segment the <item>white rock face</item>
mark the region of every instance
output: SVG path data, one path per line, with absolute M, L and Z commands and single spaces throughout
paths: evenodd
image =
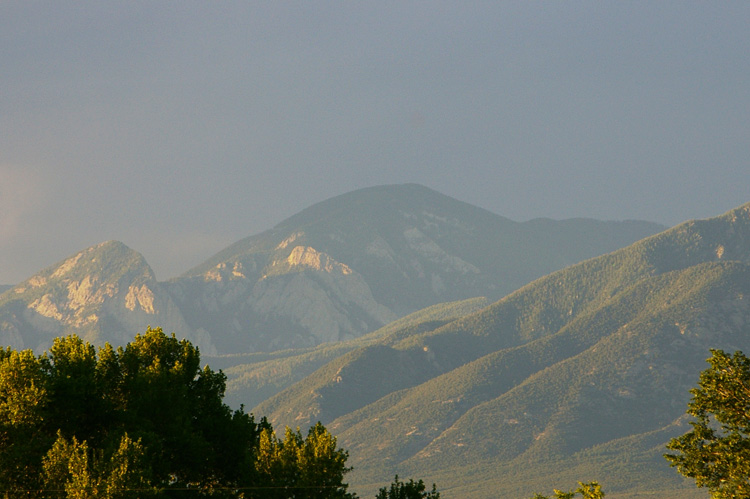
M 131 285 L 128 287 L 128 291 L 125 297 L 125 306 L 128 310 L 133 311 L 135 310 L 136 306 L 141 310 L 147 314 L 155 315 L 154 300 L 154 293 L 145 283 L 139 287 L 135 285 Z
M 210 337 L 205 331 L 199 332 L 192 329 L 186 322 L 180 310 L 169 295 L 160 289 L 159 284 L 154 281 L 148 284 L 131 285 L 121 291 L 103 307 L 107 316 L 115 320 L 122 326 L 117 343 L 122 344 L 131 340 L 135 334 L 144 332 L 147 327 L 161 327 L 166 334 L 175 333 L 178 338 L 186 338 L 203 353 L 209 355 L 215 355 L 217 351 Z
M 208 355 L 217 352 L 208 334 L 195 332 L 187 325 L 178 307 L 155 279 L 153 273 L 140 255 L 118 242 L 106 242 L 82 251 L 58 265 L 46 270 L 15 287 L 13 294 L 25 307 L 20 314 L 16 312 L 3 318 L 0 334 L 4 342 L 16 348 L 30 348 L 41 350 L 48 348 L 56 336 L 74 333 L 98 345 L 108 342 L 114 345 L 123 345 L 132 340 L 136 334 L 143 333 L 148 326 L 161 327 L 168 333 L 174 332 L 181 337 L 186 337 Z M 33 338 L 28 345 L 23 341 L 23 337 Z
M 338 262 L 328 255 L 310 247 L 296 246 L 291 252 L 285 262 L 294 272 L 267 276 L 256 282 L 246 304 L 256 313 L 262 316 L 284 317 L 308 330 L 317 342 L 338 341 L 359 336 L 369 329 L 368 323 L 384 324 L 396 318 L 395 314 L 375 301 L 369 287 L 361 276 L 346 265 Z M 360 315 L 363 319 L 358 322 L 351 319 Z
M 296 246 L 292 251 L 287 259 L 287 263 L 292 267 L 303 267 L 329 274 L 337 274 L 348 275 L 353 272 L 349 267 L 341 263 L 337 262 L 325 253 L 319 252 L 310 247 Z

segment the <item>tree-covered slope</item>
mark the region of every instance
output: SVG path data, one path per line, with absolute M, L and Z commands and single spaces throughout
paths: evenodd
M 615 252 L 570 267 L 540 279 L 488 307 L 449 323 L 404 335 L 396 341 L 349 352 L 260 406 L 279 424 L 321 418 L 350 450 L 355 470 L 352 480 L 366 484 L 372 472 L 407 470 L 461 491 L 460 497 L 496 497 L 499 490 L 509 493 L 531 477 L 523 470 L 548 466 L 562 468 L 572 458 L 595 476 L 569 478 L 613 480 L 615 493 L 638 492 L 638 473 L 646 473 L 644 488 L 658 489 L 658 482 L 682 487 L 653 446 L 621 445 L 608 459 L 593 459 L 608 443 L 639 441 L 642 435 L 671 434 L 684 411 L 689 395 L 710 348 L 749 349 L 750 341 L 750 204 L 719 217 L 686 223 Z M 464 463 L 476 463 L 471 487 L 462 482 Z M 630 471 L 628 458 L 641 463 Z M 558 486 L 553 481 L 539 490 Z M 497 476 L 500 468 L 509 476 Z
M 354 340 L 331 344 L 323 344 L 313 348 L 296 350 L 287 350 L 261 354 L 250 354 L 209 358 L 213 365 L 223 368 L 229 377 L 227 401 L 237 406 L 244 404 L 248 407 L 254 407 L 314 372 L 329 362 L 340 358 L 349 352 L 370 345 L 392 345 L 411 335 L 437 327 L 474 312 L 487 305 L 487 298 L 475 298 L 456 302 L 434 305 L 399 319 L 373 332 Z M 310 406 L 314 406 L 317 390 L 334 381 L 324 372 L 319 372 L 314 383 L 317 388 L 312 391 L 310 379 L 304 386 L 298 384 L 298 389 L 306 390 Z M 277 409 L 285 404 L 284 400 L 294 400 L 305 394 L 286 393 L 285 399 L 274 399 L 273 404 L 257 408 L 258 413 L 275 413 Z M 309 410 L 307 419 L 314 419 L 315 410 Z

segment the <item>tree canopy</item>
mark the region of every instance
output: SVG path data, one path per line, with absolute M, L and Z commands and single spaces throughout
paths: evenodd
M 342 479 L 349 470 L 345 464 L 348 454 L 336 446 L 336 440 L 320 423 L 311 428 L 306 438 L 288 428 L 284 440 L 277 439 L 270 424 L 264 418 L 258 422 L 242 409 L 233 411 L 223 403 L 226 375 L 201 366 L 199 351 L 187 341 L 151 328 L 123 348 L 106 345 L 98 350 L 75 335 L 57 339 L 47 353 L 37 357 L 29 350 L 0 349 L 0 495 L 7 497 L 123 498 L 128 497 L 238 497 L 353 498 Z
M 439 499 L 440 495 L 436 488 L 434 483 L 431 490 L 427 491 L 424 483 L 421 479 L 416 483 L 412 478 L 408 483 L 400 481 L 397 474 L 394 480 L 389 487 L 384 487 L 380 489 L 376 499 Z
M 750 360 L 740 350 L 731 355 L 719 350 L 711 350 L 712 356 L 706 361 L 711 365 L 700 374 L 698 387 L 691 390 L 692 398 L 688 405 L 687 413 L 695 418 L 690 422 L 692 430 L 668 443 L 667 448 L 675 452 L 664 457 L 685 476 L 694 479 L 698 487 L 707 487 L 714 498 L 750 498 Z
M 539 494 L 535 494 L 531 499 L 572 499 L 579 497 L 582 499 L 604 499 L 605 494 L 602 490 L 601 485 L 595 481 L 585 483 L 583 482 L 578 482 L 578 487 L 567 492 L 560 490 L 554 489 L 554 495 L 550 497 Z

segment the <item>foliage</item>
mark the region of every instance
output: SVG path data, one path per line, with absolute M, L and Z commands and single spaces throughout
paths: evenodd
M 102 498 L 135 498 L 153 496 L 157 490 L 150 488 L 148 470 L 143 467 L 144 449 L 140 442 L 131 440 L 127 434 L 123 435 L 119 445 L 110 456 L 105 457 L 103 451 L 89 448 L 87 442 L 80 442 L 74 437 L 69 441 L 58 432 L 58 438 L 43 460 L 43 480 L 45 489 L 53 491 L 64 491 L 67 498 L 73 499 Z
M 43 430 L 44 418 L 40 410 L 48 399 L 47 388 L 39 359 L 30 351 L 17 352 L 9 349 L 0 350 L 0 482 L 2 490 L 22 490 L 34 487 L 36 475 L 41 471 L 41 457 L 55 440 Z
M 667 446 L 674 454 L 665 454 L 665 458 L 685 476 L 695 479 L 696 486 L 707 487 L 714 498 L 750 498 L 750 360 L 740 350 L 731 355 L 719 350 L 711 349 L 712 356 L 707 361 L 711 367 L 701 372 L 698 387 L 691 390 L 692 396 L 687 412 L 695 418 L 691 423 L 693 429 L 680 437 L 672 439 Z
M 262 492 L 262 498 L 330 498 L 354 498 L 354 495 L 346 492 L 348 486 L 343 481 L 344 475 L 352 469 L 345 465 L 349 453 L 337 447 L 336 438 L 331 435 L 320 422 L 309 429 L 307 437 L 303 439 L 298 428 L 295 432 L 287 427 L 283 441 L 277 437 L 271 428 L 262 430 L 256 460 L 260 483 L 267 489 Z
M 394 480 L 389 487 L 384 487 L 380 489 L 376 499 L 439 499 L 440 495 L 434 483 L 431 491 L 426 491 L 426 486 L 421 478 L 417 483 L 411 478 L 408 483 L 399 480 L 398 475 L 396 475 Z
M 554 496 L 544 496 L 540 494 L 535 495 L 530 499 L 574 499 L 578 494 L 583 499 L 602 499 L 606 494 L 601 490 L 601 486 L 595 481 L 586 483 L 582 482 L 578 482 L 579 487 L 568 492 L 564 492 L 560 490 L 554 489 Z
M 265 418 L 258 423 L 241 409 L 234 412 L 222 402 L 226 376 L 207 367 L 200 369 L 200 352 L 187 341 L 163 334 L 162 329 L 149 329 L 125 347 L 116 350 L 107 344 L 98 350 L 74 336 L 56 339 L 50 351 L 36 358 L 31 351 L 0 350 L 0 495 L 7 497 L 123 498 L 136 497 L 235 497 L 354 498 L 343 481 L 348 453 L 337 447 L 336 440 L 320 423 L 311 428 L 306 438 L 288 428 L 284 440 L 277 439 Z

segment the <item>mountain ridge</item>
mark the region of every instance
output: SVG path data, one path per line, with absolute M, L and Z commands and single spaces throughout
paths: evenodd
M 222 347 L 226 351 L 240 351 L 244 327 L 267 331 L 264 336 L 278 339 L 287 333 L 288 343 L 273 348 L 313 346 L 321 341 L 320 334 L 309 336 L 311 314 L 295 315 L 295 310 L 304 308 L 303 302 L 316 301 L 329 318 L 341 314 L 356 320 L 337 319 L 336 325 L 321 325 L 318 330 L 334 331 L 333 339 L 353 338 L 380 327 L 387 322 L 433 304 L 483 296 L 496 299 L 542 274 L 634 241 L 664 228 L 647 222 L 603 222 L 580 220 L 564 223 L 570 230 L 558 230 L 555 237 L 544 235 L 555 222 L 530 224 L 516 222 L 414 184 L 366 188 L 322 201 L 263 232 L 238 241 L 168 284 L 178 302 L 202 281 L 216 280 L 208 296 L 186 298 L 184 302 L 234 301 L 234 317 L 228 322 L 210 310 L 214 305 L 192 311 L 207 331 L 211 324 L 235 337 L 235 343 Z M 260 294 L 268 304 L 271 295 L 276 306 L 260 310 L 257 305 Z M 268 349 L 268 340 L 260 339 L 253 350 Z M 304 295 L 293 295 L 292 289 L 304 289 Z M 315 260 L 319 266 L 298 264 Z
M 216 352 L 205 336 L 197 334 L 189 328 L 169 296 L 163 293 L 154 273 L 142 255 L 118 241 L 107 241 L 83 250 L 45 269 L 0 295 L 0 336 L 5 344 L 18 348 L 47 349 L 55 337 L 74 333 L 95 344 L 124 344 L 134 336 L 133 331 L 143 330 L 152 323 L 157 323 L 178 330 L 206 352 Z
M 538 279 L 482 309 L 448 323 L 404 337 L 379 363 L 386 366 L 406 355 L 412 370 L 421 370 L 427 381 L 416 376 L 405 386 L 391 368 L 379 369 L 366 368 L 372 361 L 357 361 L 364 353 L 350 352 L 255 408 L 277 425 L 304 425 L 309 419 L 322 418 L 351 453 L 357 484 L 366 485 L 375 475 L 399 471 L 441 480 L 463 497 L 491 497 L 518 489 L 520 482 L 502 484 L 490 471 L 481 476 L 485 488 L 458 486 L 458 462 L 495 463 L 515 475 L 543 484 L 542 491 L 556 485 L 527 475 L 523 468 L 542 466 L 542 460 L 566 459 L 572 455 L 592 455 L 593 449 L 624 438 L 635 443 L 641 434 L 656 433 L 673 436 L 684 426 L 682 414 L 709 348 L 746 349 L 750 342 L 750 202 L 713 219 L 690 221 L 606 255 L 595 257 Z M 674 477 L 657 447 L 632 451 L 646 464 L 648 483 L 668 483 L 679 489 L 662 497 L 682 497 L 691 486 Z M 628 470 L 622 463 L 605 472 L 588 458 L 582 458 L 603 483 Z M 367 392 L 375 377 L 375 386 L 393 386 L 388 393 Z M 618 479 L 620 494 L 637 493 L 632 486 Z M 334 377 L 331 372 L 360 373 L 347 387 L 347 376 Z M 356 401 L 357 385 L 363 393 Z M 568 474 L 567 479 L 582 479 Z
M 74 254 L 0 294 L 0 334 L 5 342 L 20 341 L 21 348 L 42 349 L 54 336 L 76 332 L 90 341 L 120 342 L 151 325 L 164 325 L 187 337 L 228 374 L 227 398 L 269 418 L 275 427 L 303 427 L 321 419 L 350 453 L 352 487 L 366 494 L 375 493 L 384 476 L 420 476 L 456 497 L 524 496 L 580 479 L 598 479 L 615 497 L 635 497 L 646 492 L 666 498 L 687 497 L 695 491 L 662 460 L 663 442 L 685 429 L 684 407 L 710 348 L 748 350 L 750 340 L 750 202 L 710 219 L 688 221 L 654 234 L 654 224 L 597 222 L 590 220 L 513 222 L 418 186 L 371 188 L 359 202 L 356 192 L 323 201 L 264 232 L 242 239 L 178 278 L 158 283 L 144 258 L 120 242 L 109 241 Z M 501 286 L 524 281 L 506 294 Z M 627 239 L 623 247 L 599 252 Z
M 75 253 L 78 294 L 55 289 L 55 282 L 39 296 L 47 301 L 35 303 L 22 282 L 4 293 L 6 314 L 0 333 L 10 345 L 44 348 L 52 334 L 79 331 L 94 342 L 110 341 L 120 343 L 150 324 L 159 324 L 196 342 L 206 354 L 274 350 L 354 339 L 400 317 L 435 304 L 485 296 L 494 300 L 546 272 L 621 246 L 661 227 L 647 222 L 620 223 L 589 220 L 516 222 L 415 184 L 368 187 L 321 201 L 261 233 L 241 239 L 177 278 L 159 283 L 144 258 L 120 242 L 109 241 Z M 85 292 L 94 282 L 101 284 L 118 272 L 127 270 L 116 288 L 134 289 L 122 297 L 107 296 L 106 300 Z M 88 315 L 100 325 L 86 325 L 81 315 L 86 307 L 99 311 Z M 47 277 L 44 270 L 29 279 L 41 290 Z M 117 334 L 99 334 L 110 321 Z M 110 262 L 110 269 L 97 264 L 103 262 Z M 25 333 L 35 338 L 22 341 Z

